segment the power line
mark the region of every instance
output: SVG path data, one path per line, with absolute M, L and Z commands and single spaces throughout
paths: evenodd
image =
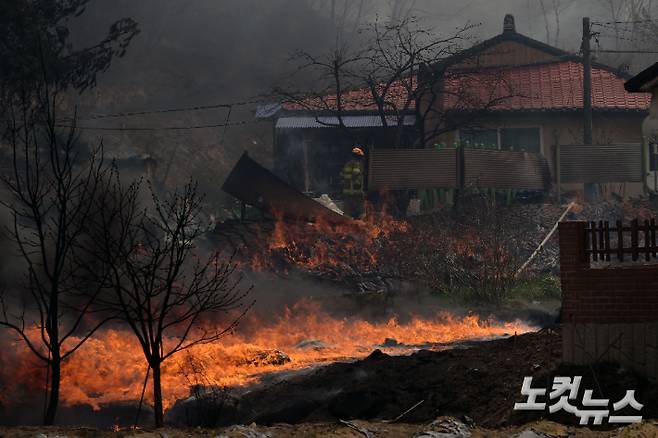
M 65 128 L 81 130 L 108 131 L 116 131 L 145 132 L 180 130 L 191 130 L 213 128 L 218 128 L 232 126 L 240 126 L 249 124 L 258 123 L 257 119 L 237 122 L 203 125 L 181 126 L 151 127 L 104 127 L 82 126 L 57 124 L 56 127 L 61 128 Z
M 609 35 L 609 33 L 597 32 L 596 31 L 595 35 L 599 35 L 603 37 L 612 37 L 620 39 L 628 39 L 628 37 L 637 37 L 641 38 L 645 40 L 652 40 L 656 38 L 656 33 L 652 31 L 648 31 L 643 29 L 616 29 L 611 26 L 601 26 L 607 29 L 609 29 L 616 34 L 614 35 Z M 624 34 L 625 36 L 623 37 L 619 34 Z
M 228 110 L 225 122 L 225 125 L 222 134 L 220 142 L 221 145 L 222 143 L 223 145 L 226 134 L 228 126 L 229 126 L 232 109 L 232 107 L 229 107 Z
M 640 54 L 658 54 L 658 51 L 642 50 L 597 50 L 597 52 L 604 53 L 621 53 Z
M 643 20 L 639 20 L 621 21 L 597 22 L 592 22 L 592 24 L 602 25 L 603 24 L 607 25 L 622 24 L 631 24 L 652 23 L 658 23 L 658 19 L 647 19 Z
M 621 28 L 609 25 L 597 25 L 602 28 L 611 30 L 615 32 L 616 33 L 629 33 L 633 34 L 636 33 L 649 34 L 652 30 L 645 27 L 623 28 Z
M 201 105 L 189 107 L 164 109 L 139 111 L 135 112 L 126 112 L 103 114 L 94 115 L 78 119 L 81 120 L 93 120 L 107 118 L 116 118 L 138 116 L 154 114 L 185 112 L 198 111 L 223 108 L 230 108 L 236 106 L 243 106 L 258 103 L 262 103 L 263 99 L 253 100 L 207 105 Z
M 598 38 L 612 39 L 633 42 L 646 43 L 652 40 L 648 36 L 644 35 L 638 38 L 629 38 L 616 35 L 600 34 L 595 37 L 595 38 L 598 44 Z

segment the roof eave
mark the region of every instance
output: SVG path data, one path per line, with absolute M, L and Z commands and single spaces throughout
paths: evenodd
M 640 92 L 638 93 L 649 92 L 658 87 L 658 61 L 651 66 L 631 78 L 624 84 L 624 88 L 629 92 Z
M 277 118 L 289 116 L 337 116 L 338 111 L 325 109 L 283 109 L 277 114 Z M 379 117 L 380 113 L 377 109 L 370 110 L 366 109 L 361 109 L 357 110 L 344 110 L 340 111 L 341 116 L 375 115 Z M 412 115 L 416 114 L 415 108 L 410 108 L 402 112 L 403 115 Z M 398 112 L 390 111 L 385 111 L 384 116 L 394 116 L 398 115 Z
M 436 71 L 442 70 L 474 56 L 490 47 L 501 42 L 512 41 L 534 48 L 559 58 L 554 61 L 548 61 L 545 63 L 552 63 L 566 61 L 583 62 L 582 57 L 526 36 L 516 32 L 505 32 L 489 39 L 481 42 L 470 48 L 466 49 L 432 65 L 432 68 Z M 592 67 L 605 70 L 625 79 L 629 79 L 632 76 L 626 72 L 622 72 L 617 68 L 604 64 L 596 62 L 591 62 Z M 512 67 L 518 67 L 515 65 L 502 65 L 497 68 Z
M 573 107 L 572 108 L 567 107 L 563 108 L 492 108 L 480 113 L 487 114 L 516 114 L 514 115 L 530 113 L 534 114 L 541 113 L 545 114 L 550 113 L 558 114 L 563 113 L 578 113 L 583 111 L 583 108 Z M 636 114 L 644 114 L 648 112 L 648 109 L 614 107 L 608 108 L 599 108 L 595 107 L 591 110 L 595 113 L 613 113 Z M 457 114 L 471 114 L 479 111 L 477 110 L 461 110 L 453 112 Z

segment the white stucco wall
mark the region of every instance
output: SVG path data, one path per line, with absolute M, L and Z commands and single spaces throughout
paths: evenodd
M 658 85 L 652 89 L 652 101 L 649 114 L 642 124 L 644 144 L 647 146 L 647 151 L 650 152 L 652 148 L 657 148 L 654 150 L 658 150 Z M 658 172 L 649 170 L 650 166 L 649 159 L 650 161 L 651 154 L 647 152 L 646 157 L 647 161 L 646 165 L 647 173 L 647 187 L 655 191 L 658 191 Z

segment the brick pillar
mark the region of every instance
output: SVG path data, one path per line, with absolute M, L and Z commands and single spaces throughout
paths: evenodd
M 587 223 L 583 221 L 568 221 L 559 223 L 560 271 L 562 298 L 562 309 L 561 314 L 563 322 L 574 322 L 576 315 L 579 299 L 577 291 L 578 283 L 577 277 L 583 273 L 581 271 L 590 267 L 590 263 L 588 258 L 585 254 L 585 228 Z

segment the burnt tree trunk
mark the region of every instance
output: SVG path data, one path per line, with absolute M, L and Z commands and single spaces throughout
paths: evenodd
M 46 411 L 44 417 L 44 425 L 49 426 L 54 424 L 56 412 L 58 405 L 61 374 L 61 360 L 59 348 L 57 343 L 53 343 L 52 352 L 52 358 L 49 364 L 51 372 L 50 381 L 50 389 Z
M 44 425 L 50 426 L 54 424 L 55 417 L 58 404 L 61 373 L 61 356 L 59 334 L 59 307 L 58 296 L 56 287 L 53 287 L 54 291 L 50 295 L 50 314 L 47 323 L 47 332 L 49 337 L 51 358 L 49 365 L 51 369 L 50 388 L 48 403 L 44 417 Z
M 163 415 L 162 390 L 161 389 L 161 364 L 159 361 L 155 361 L 151 366 L 153 371 L 154 399 L 155 428 L 160 428 L 164 426 Z

